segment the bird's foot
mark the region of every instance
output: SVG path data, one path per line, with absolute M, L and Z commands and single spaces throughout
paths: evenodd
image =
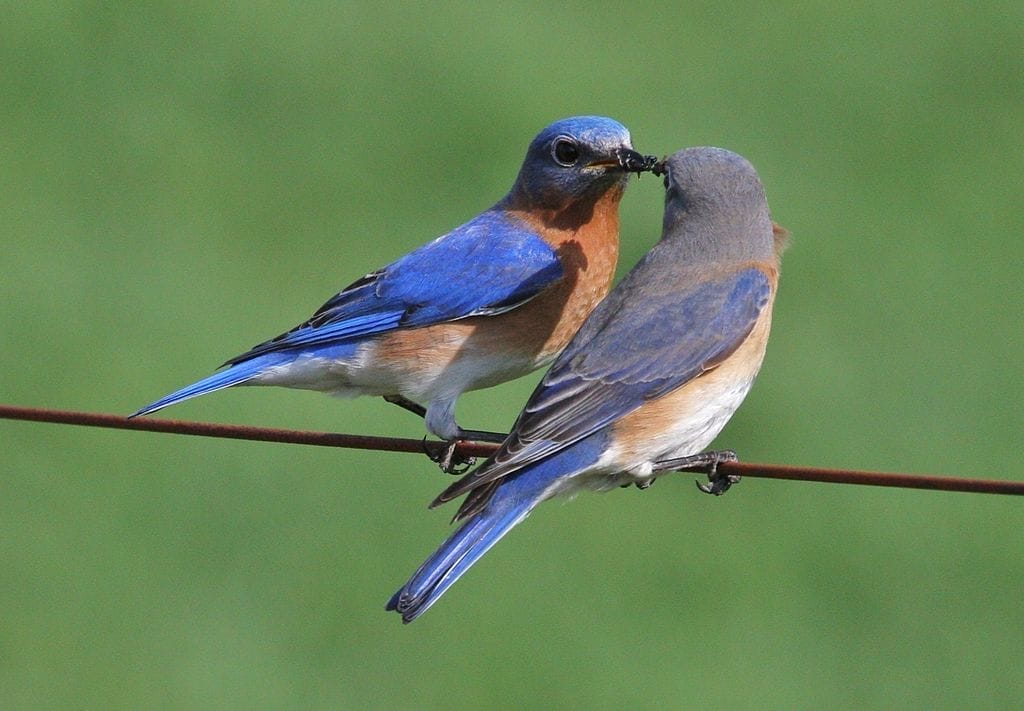
M 454 439 L 437 443 L 428 441 L 426 436 L 423 441 L 423 449 L 428 458 L 439 466 L 442 471 L 448 474 L 459 475 L 463 474 L 475 464 L 476 458 L 471 456 L 467 456 L 457 453 L 457 446 L 464 440 Z
M 476 458 L 458 454 L 456 450 L 462 442 L 488 442 L 498 444 L 503 443 L 508 435 L 503 432 L 488 432 L 481 429 L 464 429 L 459 426 L 459 431 L 453 440 L 446 440 L 444 449 L 439 451 L 438 457 L 434 460 L 443 472 L 451 474 L 462 474 L 476 463 Z
M 703 492 L 710 495 L 719 496 L 725 493 L 735 484 L 739 483 L 742 478 L 738 475 L 721 475 L 715 470 L 708 472 L 708 484 L 704 484 L 699 481 L 695 481 L 697 488 Z
M 742 478 L 738 475 L 723 475 L 718 472 L 718 467 L 721 463 L 734 462 L 739 460 L 734 450 L 715 450 L 685 457 L 657 462 L 654 469 L 655 472 L 668 471 L 695 471 L 707 473 L 708 479 L 708 484 L 696 482 L 697 486 L 702 492 L 717 496 L 724 494 L 733 485 L 738 483 Z
M 428 457 L 437 464 L 446 473 L 457 475 L 461 475 L 474 465 L 476 461 L 476 457 L 458 454 L 457 449 L 462 442 L 480 442 L 501 443 L 507 438 L 507 434 L 483 431 L 467 430 L 459 428 L 455 437 L 438 443 L 434 442 L 430 443 L 424 437 L 424 450 Z
M 455 438 L 446 441 L 446 445 L 443 450 L 438 450 L 438 458 L 433 460 L 438 463 L 443 472 L 459 475 L 465 472 L 474 465 L 476 459 L 471 456 L 460 455 L 456 451 L 459 444 L 468 441 L 478 442 L 501 443 L 507 438 L 507 434 L 475 430 L 467 430 L 460 427 Z

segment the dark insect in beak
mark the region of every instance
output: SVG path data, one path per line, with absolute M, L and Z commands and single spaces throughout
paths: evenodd
M 628 149 L 617 149 L 616 154 L 619 165 L 622 169 L 628 172 L 635 172 L 639 176 L 642 172 L 646 172 L 650 171 L 654 168 L 658 161 L 655 156 L 645 156 L 635 151 Z

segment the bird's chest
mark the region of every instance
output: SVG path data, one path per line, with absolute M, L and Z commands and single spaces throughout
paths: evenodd
M 481 341 L 485 342 L 491 335 L 508 333 L 515 342 L 514 348 L 534 362 L 534 368 L 548 363 L 565 347 L 591 312 L 610 290 L 617 265 L 619 248 L 618 198 L 599 201 L 584 222 L 563 227 L 537 225 L 538 232 L 554 249 L 562 265 L 563 275 L 559 281 L 520 307 L 497 317 L 478 320 Z
M 521 376 L 549 363 L 562 351 L 594 308 L 609 291 L 614 277 L 619 252 L 617 207 L 621 193 L 612 193 L 579 216 L 564 220 L 541 218 L 527 212 L 517 215 L 554 248 L 562 265 L 563 275 L 559 280 L 522 305 L 501 314 L 475 317 L 418 329 L 397 331 L 384 337 L 373 367 L 401 370 L 409 392 L 433 393 L 439 390 L 461 391 L 487 387 Z
M 647 403 L 614 424 L 612 439 L 614 446 L 608 451 L 618 468 L 630 470 L 639 478 L 648 477 L 653 462 L 696 454 L 709 446 L 738 408 L 750 390 L 764 358 L 772 313 L 769 306 L 740 347 L 718 366 L 662 397 Z

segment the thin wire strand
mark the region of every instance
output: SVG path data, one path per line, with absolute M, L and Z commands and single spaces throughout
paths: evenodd
M 412 453 L 439 453 L 445 446 L 444 442 L 376 436 L 368 436 L 208 423 L 144 417 L 131 419 L 117 415 L 0 405 L 0 419 L 6 419 L 143 431 L 256 441 Z M 495 450 L 496 445 L 487 443 L 461 442 L 457 447 L 457 453 L 471 457 L 486 456 Z
M 343 434 L 148 418 L 131 419 L 116 415 L 0 405 L 0 419 L 41 422 L 234 439 L 398 452 L 439 454 L 445 446 L 443 442 L 400 438 Z M 723 475 L 831 483 L 993 494 L 1024 495 L 1024 482 L 1016 481 L 933 476 L 736 462 L 729 462 L 718 465 L 718 472 Z M 488 456 L 498 446 L 490 443 L 459 442 L 455 453 L 467 457 Z

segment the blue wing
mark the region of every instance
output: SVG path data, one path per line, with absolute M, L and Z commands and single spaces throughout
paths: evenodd
M 563 276 L 562 265 L 554 250 L 525 223 L 493 208 L 454 230 L 385 267 L 356 281 L 327 302 L 306 322 L 229 360 L 227 364 L 236 364 L 269 352 L 326 344 L 382 333 L 398 328 L 413 328 L 475 316 L 497 314 L 514 308 L 532 298 Z
M 766 273 L 756 268 L 748 268 L 727 277 L 699 284 L 687 290 L 677 290 L 672 280 L 626 288 L 621 285 L 599 305 L 538 385 L 502 447 L 484 465 L 451 486 L 434 501 L 435 505 L 476 489 L 457 514 L 462 518 L 482 508 L 499 479 L 554 454 L 592 434 L 643 405 L 674 390 L 720 363 L 743 342 L 771 297 L 771 281 Z

